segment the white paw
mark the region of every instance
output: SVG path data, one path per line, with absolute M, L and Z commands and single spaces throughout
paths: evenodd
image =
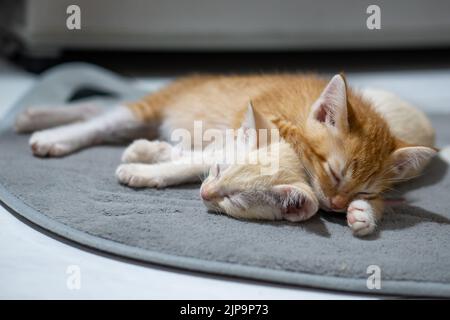
M 162 188 L 168 186 L 163 175 L 162 177 L 160 170 L 158 170 L 156 166 L 147 165 L 143 164 L 122 164 L 117 168 L 116 172 L 116 176 L 120 183 L 132 187 L 145 187 Z
M 41 156 L 49 156 L 56 157 L 65 155 L 71 152 L 75 149 L 75 144 L 71 141 L 67 139 L 56 130 L 46 130 L 42 131 L 36 132 L 30 137 L 29 144 L 34 155 Z
M 135 140 L 131 145 L 127 147 L 122 156 L 122 162 L 127 163 L 154 163 L 159 162 L 166 161 L 170 160 L 171 156 L 172 147 L 169 143 L 162 141 L 150 141 L 143 139 Z
M 365 236 L 370 234 L 374 231 L 376 227 L 376 223 L 374 215 L 373 209 L 370 204 L 366 201 L 362 200 L 356 200 L 351 202 L 348 208 L 347 213 L 347 221 L 348 225 L 352 230 L 354 235 L 359 236 Z

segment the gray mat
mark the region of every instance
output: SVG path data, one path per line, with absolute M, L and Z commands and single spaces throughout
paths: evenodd
M 434 159 L 424 176 L 399 188 L 398 196 L 407 197 L 407 203 L 396 206 L 388 211 L 379 232 L 364 240 L 353 237 L 342 214 L 320 214 L 302 224 L 241 221 L 228 217 L 207 212 L 199 199 L 197 184 L 162 190 L 133 190 L 118 184 L 113 175 L 124 147 L 102 146 L 88 149 L 62 159 L 37 159 L 32 156 L 27 144 L 28 136 L 17 135 L 11 131 L 10 126 L 15 114 L 23 107 L 31 104 L 63 102 L 79 87 L 90 86 L 114 92 L 122 98 L 127 99 L 143 94 L 122 79 L 104 70 L 84 64 L 72 64 L 59 67 L 45 74 L 35 87 L 13 108 L 1 125 L 0 144 L 0 198 L 5 205 L 27 219 L 57 234 L 90 247 L 119 255 L 154 263 L 192 270 L 289 284 L 368 293 L 450 297 L 450 176 L 446 162 L 438 158 Z M 450 141 L 450 115 L 431 115 L 438 134 L 438 141 L 441 147 Z M 367 289 L 367 267 L 375 264 L 381 268 L 381 289 Z

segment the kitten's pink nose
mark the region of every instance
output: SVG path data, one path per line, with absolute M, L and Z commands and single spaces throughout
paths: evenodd
M 208 190 L 206 188 L 202 188 L 200 191 L 200 195 L 202 199 L 208 201 L 210 199 L 209 196 Z
M 205 187 L 203 188 L 201 188 L 200 193 L 201 198 L 206 201 L 209 201 L 213 199 L 218 197 L 218 196 L 217 192 L 215 192 Z
M 331 199 L 331 208 L 336 210 L 340 210 L 345 208 L 347 204 L 347 200 L 346 198 L 339 195 L 337 195 Z

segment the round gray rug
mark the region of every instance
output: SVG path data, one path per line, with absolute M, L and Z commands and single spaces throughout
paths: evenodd
M 0 200 L 8 207 L 32 222 L 59 235 L 87 246 L 118 255 L 149 262 L 192 270 L 289 284 L 368 293 L 450 297 L 450 174 L 445 161 L 437 156 L 422 177 L 398 188 L 395 198 L 405 197 L 404 202 L 389 209 L 378 232 L 369 238 L 361 239 L 353 237 L 342 214 L 319 214 L 309 221 L 300 224 L 241 221 L 226 216 L 208 213 L 200 200 L 197 184 L 162 190 L 135 190 L 119 185 L 113 175 L 124 147 L 103 146 L 88 149 L 61 159 L 40 159 L 33 157 L 27 144 L 28 136 L 16 135 L 10 128 L 15 115 L 22 107 L 33 104 L 63 102 L 82 86 L 91 86 L 114 93 L 124 99 L 142 94 L 117 76 L 96 67 L 82 64 L 73 64 L 59 67 L 45 74 L 35 87 L 10 112 L 0 125 Z M 430 115 L 438 133 L 440 147 L 450 140 L 450 115 Z M 380 270 L 381 287 L 377 289 L 370 285 L 373 278 L 372 270 Z

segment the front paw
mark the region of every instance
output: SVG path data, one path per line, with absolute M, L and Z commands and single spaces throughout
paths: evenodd
M 171 153 L 172 147 L 169 143 L 162 141 L 149 141 L 144 139 L 140 139 L 135 141 L 129 146 L 125 150 L 122 156 L 122 162 L 127 163 L 153 163 L 170 160 Z
M 30 137 L 29 144 L 34 155 L 42 157 L 48 156 L 53 157 L 63 156 L 73 151 L 73 144 L 69 141 L 62 140 L 62 136 L 52 130 L 45 130 L 43 131 L 36 132 Z
M 353 234 L 357 236 L 365 236 L 370 234 L 374 231 L 376 227 L 376 223 L 373 209 L 371 205 L 367 201 L 363 200 L 356 200 L 351 203 L 347 211 L 347 221 L 348 225 L 352 230 Z
M 128 186 L 138 188 L 143 187 L 162 188 L 167 185 L 164 178 L 158 173 L 158 170 L 153 170 L 152 166 L 148 165 L 140 164 L 122 164 L 117 168 L 116 172 L 116 176 L 120 183 Z
M 304 187 L 291 185 L 281 185 L 273 188 L 273 189 L 281 207 L 281 212 L 282 218 L 291 222 L 298 222 L 307 220 L 317 213 L 318 209 L 318 201 L 312 192 L 308 190 Z

